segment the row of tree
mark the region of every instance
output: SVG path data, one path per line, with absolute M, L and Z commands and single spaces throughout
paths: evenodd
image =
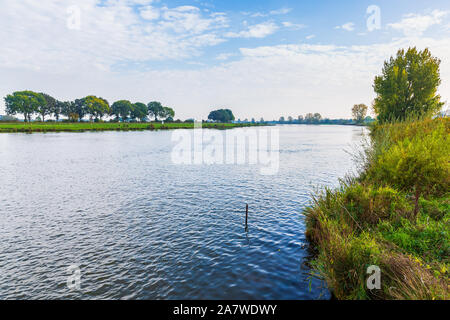
M 100 97 L 90 96 L 72 101 L 60 101 L 44 93 L 38 93 L 31 91 L 19 91 L 4 97 L 7 115 L 13 115 L 20 114 L 24 116 L 25 121 L 29 122 L 34 114 L 38 114 L 43 122 L 46 116 L 52 116 L 58 121 L 61 115 L 66 116 L 68 120 L 74 122 L 83 120 L 87 115 L 91 121 L 93 120 L 98 121 L 107 116 L 114 117 L 118 121 L 146 121 L 148 117 L 153 118 L 157 121 L 160 119 L 168 121 L 173 120 L 175 113 L 173 109 L 168 107 L 164 107 L 161 103 L 156 101 L 145 104 L 140 102 L 132 103 L 127 100 L 123 100 L 117 101 L 110 105 L 107 100 Z
M 298 123 L 315 124 L 319 123 L 322 119 L 322 118 L 321 114 L 317 113 L 308 113 L 304 116 L 300 115 L 295 119 L 291 116 L 287 117 L 287 120 L 284 116 L 280 117 L 279 121 L 277 122 L 282 123 Z

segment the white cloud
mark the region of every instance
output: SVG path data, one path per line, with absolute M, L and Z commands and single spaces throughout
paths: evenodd
M 289 8 L 284 7 L 279 9 L 269 11 L 268 13 L 262 12 L 240 12 L 244 15 L 246 15 L 254 18 L 259 17 L 266 17 L 278 15 L 285 15 L 291 12 L 292 10 L 293 9 Z
M 404 15 L 403 19 L 399 22 L 388 24 L 388 28 L 403 32 L 406 36 L 419 36 L 421 35 L 432 26 L 440 24 L 443 22 L 443 18 L 447 16 L 449 12 L 440 10 L 433 10 L 430 14 L 426 15 L 416 14 L 410 14 Z
M 76 71 L 81 72 L 86 69 L 110 67 L 117 63 L 129 61 L 133 63 L 161 59 L 180 59 L 198 55 L 203 48 L 225 41 L 220 35 L 227 26 L 227 17 L 222 14 L 204 14 L 197 7 L 187 6 L 172 8 L 163 7 L 158 9 L 149 5 L 153 1 L 133 0 L 109 0 L 98 6 L 97 0 L 82 0 L 76 3 L 80 13 L 81 22 L 79 30 L 67 29 L 67 5 L 58 0 L 43 0 L 38 2 L 31 0 L 5 1 L 0 3 L 0 42 L 4 44 L 0 53 L 0 67 L 16 67 L 33 69 L 38 65 L 42 70 L 55 72 Z M 142 5 L 137 12 L 133 9 L 132 4 Z M 162 15 L 157 19 L 158 14 Z
M 349 31 L 353 31 L 355 28 L 355 24 L 353 22 L 350 22 L 346 23 L 340 26 L 336 26 L 335 29 L 341 29 L 351 32 Z
M 308 40 L 312 39 L 316 37 L 313 33 L 312 35 L 310 35 L 306 36 L 307 41 Z
M 282 25 L 287 28 L 295 30 L 299 30 L 304 28 L 307 26 L 303 24 L 297 24 L 290 22 L 282 22 Z
M 160 15 L 160 11 L 157 9 L 150 6 L 146 7 L 145 7 L 140 10 L 140 14 L 143 19 L 150 20 L 154 20 L 159 19 Z
M 236 54 L 232 53 L 223 53 L 219 54 L 216 58 L 216 60 L 224 61 L 227 60 L 232 57 L 236 56 Z
M 248 26 L 247 29 L 239 32 L 229 32 L 225 34 L 226 37 L 233 38 L 263 38 L 272 34 L 276 32 L 279 28 L 275 23 L 271 22 L 264 22 L 264 23 Z
M 270 11 L 270 14 L 273 15 L 284 15 L 289 13 L 293 10 L 290 8 L 281 8 L 279 9 Z
M 192 33 L 197 34 L 202 33 L 208 30 L 227 27 L 228 19 L 222 14 L 218 15 L 214 15 L 208 18 L 202 17 L 199 9 L 192 6 L 183 6 L 172 9 L 162 8 L 163 13 L 162 15 L 163 19 L 159 24 L 162 29 L 170 29 L 178 33 Z
M 134 74 L 118 74 L 96 70 L 80 73 L 71 72 L 63 75 L 51 75 L 37 71 L 20 71 L 8 69 L 1 69 L 3 78 L 10 79 L 7 84 L 0 87 L 0 94 L 4 95 L 16 89 L 27 88 L 32 90 L 48 92 L 61 99 L 71 99 L 95 93 L 112 101 L 123 98 L 146 102 L 157 99 L 175 108 L 179 118 L 206 117 L 211 106 L 219 105 L 228 106 L 241 118 L 262 117 L 276 120 L 279 116 L 296 115 L 314 111 L 330 117 L 350 117 L 351 107 L 354 103 L 363 103 L 370 104 L 374 97 L 372 86 L 374 77 L 381 72 L 383 61 L 395 54 L 398 49 L 414 45 L 420 48 L 429 47 L 432 53 L 438 57 L 450 57 L 450 39 L 411 39 L 405 38 L 387 43 L 358 46 L 344 46 L 300 44 L 269 46 L 241 49 L 242 58 L 231 62 L 226 62 L 214 67 L 203 67 L 197 70 L 179 70 L 147 71 Z M 440 90 L 444 100 L 450 98 L 450 62 L 443 60 L 441 68 L 443 83 Z

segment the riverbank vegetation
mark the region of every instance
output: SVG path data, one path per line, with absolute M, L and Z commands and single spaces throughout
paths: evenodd
M 97 131 L 133 131 L 185 129 L 194 129 L 194 122 L 180 122 L 158 123 L 154 122 L 148 123 L 130 123 L 108 122 L 78 122 L 74 123 L 70 122 L 32 122 L 28 123 L 22 122 L 0 122 L 0 133 L 7 133 L 22 132 L 26 133 L 41 132 L 74 132 Z M 245 124 L 223 123 L 203 123 L 201 128 L 212 129 L 229 129 L 243 127 L 258 126 L 263 124 L 253 124 L 249 123 Z
M 450 238 L 449 226 L 450 220 L 450 145 L 449 141 L 450 119 L 434 117 L 442 107 L 437 89 L 440 83 L 439 72 L 439 60 L 431 56 L 428 50 L 419 52 L 414 48 L 405 51 L 401 49 L 396 56 L 385 63 L 382 76 L 376 78 L 374 87 L 377 96 L 373 107 L 378 117 L 377 123 L 371 126 L 369 140 L 359 155 L 360 170 L 357 176 L 344 178 L 337 190 L 326 189 L 317 193 L 314 197 L 312 206 L 305 210 L 307 234 L 317 254 L 311 263 L 315 274 L 326 281 L 334 296 L 339 299 L 423 299 L 428 300 L 449 298 Z M 381 273 L 381 284 L 379 288 L 370 288 L 367 284 L 368 266 L 378 266 Z
M 87 116 L 91 122 L 101 122 L 104 117 L 109 117 L 117 122 L 147 122 L 149 117 L 157 120 L 173 121 L 175 113 L 172 108 L 163 106 L 160 102 L 155 101 L 145 104 L 140 102 L 132 103 L 127 100 L 119 100 L 110 105 L 106 99 L 92 95 L 72 101 L 60 101 L 47 94 L 34 92 L 29 91 L 18 91 L 6 96 L 4 99 L 7 113 L 10 116 L 19 114 L 24 116 L 24 122 L 31 122 L 34 115 L 38 115 L 37 121 L 45 122 L 45 117 L 50 116 L 59 121 L 61 116 L 65 116 L 69 122 L 81 122 Z

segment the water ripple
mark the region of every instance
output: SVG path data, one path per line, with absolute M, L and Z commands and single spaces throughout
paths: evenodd
M 321 284 L 314 279 L 309 290 L 308 268 L 303 264 L 307 256 L 304 220 L 300 213 L 309 202 L 311 192 L 319 185 L 336 185 L 338 179 L 352 168 L 350 157 L 344 151 L 360 132 L 356 128 L 332 126 L 282 126 L 280 130 L 280 171 L 276 176 L 259 176 L 259 168 L 254 166 L 177 166 L 170 163 L 171 132 L 114 132 L 77 134 L 65 133 L 43 134 L 0 134 L 0 177 L 0 295 L 1 299 L 316 299 L 322 294 Z M 81 290 L 70 291 L 67 286 L 68 268 L 71 264 L 79 266 L 81 273 Z M 249 203 L 249 234 L 245 234 L 243 227 L 245 203 Z

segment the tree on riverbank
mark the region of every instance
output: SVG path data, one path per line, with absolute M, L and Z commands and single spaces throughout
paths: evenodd
M 15 92 L 11 95 L 7 95 L 4 100 L 5 100 L 6 111 L 8 115 L 23 114 L 26 122 L 31 122 L 31 116 L 38 111 L 40 107 L 46 104 L 46 102 L 42 94 L 30 91 L 21 91 L 19 92 Z
M 160 118 L 168 121 L 172 121 L 175 115 L 175 111 L 171 108 L 165 107 L 159 102 L 151 102 L 147 105 L 141 102 L 137 102 L 133 104 L 127 100 L 121 100 L 114 102 L 111 107 L 107 100 L 93 95 L 71 101 L 60 101 L 45 93 L 38 93 L 29 91 L 19 91 L 8 95 L 4 98 L 7 115 L 14 115 L 19 114 L 24 116 L 25 122 L 31 122 L 32 116 L 38 114 L 37 120 L 45 122 L 47 116 L 53 116 L 58 122 L 61 115 L 65 116 L 69 122 L 83 121 L 86 116 L 90 116 L 90 120 L 100 121 L 106 116 L 115 116 L 116 120 L 121 119 L 123 121 L 137 119 L 142 122 L 146 121 L 148 116 L 154 116 L 156 121 Z
M 160 115 L 160 117 L 166 121 L 173 121 L 173 119 L 175 115 L 175 113 L 173 109 L 169 107 L 163 107 L 163 109 Z
M 132 108 L 133 108 L 131 102 L 127 100 L 121 100 L 113 103 L 111 107 L 111 115 L 116 117 L 117 122 L 121 117 L 122 121 L 126 121 L 130 115 Z
M 173 109 L 169 107 L 165 107 L 159 102 L 155 101 L 148 103 L 148 115 L 155 118 L 155 121 L 158 121 L 158 118 L 163 120 L 172 119 L 175 115 L 175 113 Z
M 361 124 L 363 123 L 365 119 L 367 114 L 368 108 L 365 104 L 357 104 L 352 108 L 352 112 L 353 118 L 354 119 L 356 123 Z
M 234 121 L 235 119 L 235 117 L 230 109 L 221 109 L 210 112 L 210 113 L 208 117 L 209 120 L 221 122 L 225 123 Z
M 45 116 L 47 115 L 51 115 L 55 111 L 57 104 L 57 100 L 48 94 L 42 93 L 39 94 L 44 98 L 43 103 L 38 106 L 37 111 L 40 115 L 42 119 L 42 121 L 45 121 Z
M 110 114 L 110 107 L 109 103 L 105 99 L 94 96 L 87 96 L 84 100 L 86 109 L 88 114 L 92 117 L 94 117 L 97 121 L 102 119 L 104 115 Z
M 437 92 L 438 87 L 441 82 L 439 71 L 440 61 L 438 58 L 432 56 L 429 50 L 418 51 L 416 48 L 409 48 L 406 52 L 404 49 L 398 50 L 396 58 L 392 57 L 384 63 L 384 67 L 382 71 L 382 75 L 376 77 L 373 87 L 377 95 L 374 105 L 374 110 L 378 117 L 378 121 L 382 122 L 386 122 L 398 120 L 404 120 L 410 115 L 421 116 L 432 115 L 440 111 L 443 105 Z
M 132 104 L 132 108 L 131 112 L 130 117 L 132 120 L 138 119 L 142 122 L 144 122 L 148 115 L 148 109 L 146 104 L 139 102 Z
M 318 124 L 322 119 L 322 118 L 321 114 L 317 113 L 311 114 L 313 113 L 307 113 L 304 119 L 306 124 Z
M 157 120 L 158 122 L 158 118 L 163 111 L 163 107 L 164 108 L 160 102 L 154 101 L 149 103 L 148 104 L 148 113 L 150 117 L 154 117 L 156 122 Z

